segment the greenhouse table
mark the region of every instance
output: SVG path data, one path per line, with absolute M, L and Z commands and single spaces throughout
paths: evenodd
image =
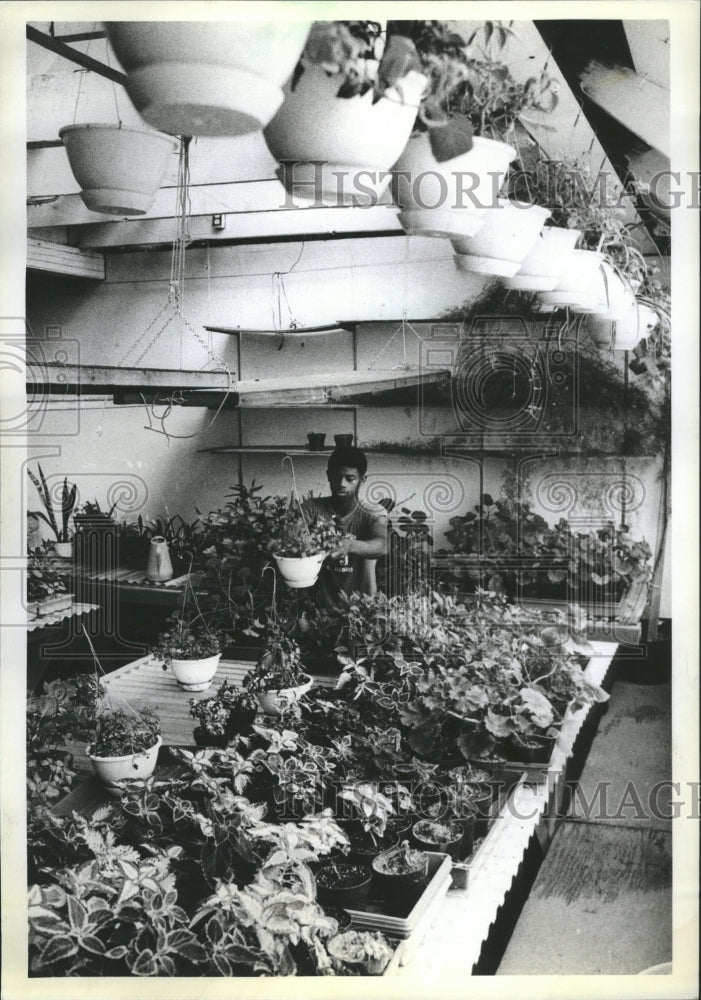
M 573 751 L 575 741 L 590 710 L 590 706 L 567 714 L 543 781 L 523 774 L 504 802 L 469 872 L 467 888 L 450 890 L 419 940 L 408 941 L 388 975 L 409 976 L 423 983 L 428 994 L 437 977 L 456 981 L 470 975 L 534 834 L 545 847 L 553 835 L 564 792 L 566 763 Z M 115 708 L 125 701 L 135 708 L 150 707 L 160 716 L 164 745 L 192 745 L 193 721 L 189 714 L 189 699 L 209 697 L 225 679 L 237 686 L 253 665 L 251 661 L 222 661 L 212 688 L 193 697 L 180 690 L 170 672 L 163 672 L 160 662 L 148 655 L 115 671 L 102 681 Z M 97 780 L 90 777 L 55 807 L 55 813 L 65 815 L 74 809 L 85 812 L 105 801 L 104 790 Z M 594 651 L 585 672 L 589 679 L 599 685 L 604 682 L 617 647 L 617 643 L 593 642 Z M 76 751 L 76 767 L 89 771 L 87 758 Z M 330 687 L 336 680 L 331 677 L 316 677 L 317 684 Z

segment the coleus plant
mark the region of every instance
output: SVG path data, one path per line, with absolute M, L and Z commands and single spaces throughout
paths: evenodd
M 138 754 L 154 746 L 160 734 L 160 722 L 151 710 L 144 708 L 137 712 L 133 710 L 129 713 L 120 709 L 98 711 L 94 718 L 93 728 L 89 750 L 92 755 L 100 757 L 117 757 Z
M 303 683 L 307 676 L 303 668 L 298 644 L 273 622 L 269 622 L 265 629 L 265 648 L 255 667 L 246 674 L 242 683 L 252 693 L 282 690 L 295 687 Z
M 67 593 L 65 566 L 55 553 L 52 542 L 43 539 L 41 545 L 28 552 L 27 573 L 27 600 L 31 602 L 39 602 L 47 600 L 55 596 Z
M 330 552 L 336 549 L 346 535 L 333 519 L 316 518 L 309 521 L 301 511 L 290 508 L 277 527 L 269 542 L 269 550 L 274 555 L 286 558 L 298 558 Z

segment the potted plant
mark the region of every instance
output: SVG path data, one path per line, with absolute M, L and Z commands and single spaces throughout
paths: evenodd
M 288 191 L 335 205 L 362 200 L 375 202 L 390 180 L 389 170 L 403 149 L 411 131 L 426 82 L 412 44 L 405 38 L 392 37 L 384 44 L 380 24 L 372 21 L 318 21 L 313 24 L 305 48 L 285 91 L 284 104 L 263 132 L 269 149 L 281 166 L 278 175 Z
M 314 874 L 317 888 L 317 898 L 322 906 L 335 908 L 361 910 L 366 908 L 372 882 L 372 872 L 364 865 L 340 861 L 330 858 L 317 867 Z
M 233 687 L 225 680 L 213 696 L 201 700 L 191 699 L 190 704 L 190 714 L 198 723 L 193 732 L 195 743 L 199 746 L 225 747 L 236 735 L 250 732 L 258 707 L 257 699 L 249 690 Z
M 342 824 L 347 834 L 350 844 L 349 857 L 362 864 L 369 864 L 374 856 L 395 845 L 399 839 L 398 835 L 387 829 L 387 820 L 394 812 L 392 802 L 375 786 L 366 782 L 354 782 L 343 786 L 338 796 L 342 801 L 348 803 L 352 814 L 355 818 L 342 820 Z
M 117 215 L 142 215 L 149 211 L 174 153 L 178 151 L 178 142 L 172 136 L 139 128 L 124 128 L 121 123 L 117 125 L 89 123 L 67 125 L 60 129 L 59 136 L 63 141 L 72 172 L 81 189 L 81 198 L 87 208 L 94 212 Z
M 173 135 L 235 136 L 257 130 L 268 123 L 282 102 L 282 85 L 290 76 L 309 32 L 309 22 L 282 20 L 258 21 L 237 20 L 233 21 L 166 21 L 106 22 L 108 37 L 117 57 L 127 73 L 127 91 L 139 114 L 152 126 Z
M 454 860 L 458 860 L 463 840 L 464 830 L 462 823 L 455 819 L 446 819 L 436 820 L 422 819 L 417 822 L 412 829 L 412 836 L 417 846 L 423 850 L 444 852 L 449 854 Z
M 309 523 L 303 511 L 290 509 L 278 527 L 270 542 L 269 547 L 282 577 L 290 588 L 298 589 L 310 587 L 315 583 L 324 560 L 343 538 L 343 533 L 333 520 L 320 518 Z
M 373 879 L 390 912 L 394 912 L 398 909 L 406 911 L 420 895 L 428 879 L 428 855 L 422 850 L 411 849 L 408 840 L 403 840 L 399 846 L 384 852 L 375 857 L 372 862 Z
M 342 965 L 348 966 L 354 970 L 358 970 L 358 974 L 381 975 L 384 971 L 392 957 L 393 952 L 386 939 L 379 931 L 368 931 L 348 930 L 329 939 L 327 946 L 328 953 Z
M 51 541 L 44 540 L 41 545 L 29 551 L 27 566 L 27 593 L 28 611 L 37 617 L 44 616 L 63 610 L 71 606 L 74 594 L 68 593 L 65 581 L 65 566 L 56 555 Z
M 98 500 L 85 502 L 75 509 L 73 517 L 75 528 L 74 540 L 75 546 L 75 557 L 78 564 L 89 572 L 98 572 L 113 568 L 117 566 L 118 524 L 112 515 L 118 503 L 116 501 L 107 512 L 102 510 Z
M 297 643 L 282 632 L 280 628 L 274 624 L 269 624 L 267 631 L 264 650 L 256 665 L 243 679 L 243 684 L 249 692 L 256 695 L 261 709 L 265 713 L 271 715 L 279 715 L 296 703 L 313 685 L 312 677 L 303 670 L 299 647 Z
M 87 755 L 101 781 L 110 789 L 118 788 L 117 782 L 130 779 L 144 780 L 150 777 L 155 769 L 159 749 L 162 742 L 158 719 L 146 708 L 138 712 L 121 710 L 101 711 L 95 716 L 93 733 L 87 749 Z
M 165 671 L 170 667 L 179 686 L 185 690 L 193 692 L 202 691 L 209 687 L 216 673 L 223 649 L 229 640 L 228 634 L 223 630 L 209 626 L 201 613 L 190 620 L 180 613 L 174 613 L 168 620 L 168 626 L 158 637 L 151 649 L 152 656 L 163 661 L 162 666 Z
M 520 207 L 518 216 L 506 205 L 499 206 L 499 215 L 492 209 L 516 150 L 510 145 L 516 122 L 531 110 L 550 111 L 557 101 L 555 85 L 545 72 L 521 85 L 516 83 L 500 55 L 512 31 L 499 23 L 487 22 L 465 41 L 434 22 L 420 22 L 416 44 L 431 82 L 420 108 L 416 130 L 393 169 L 393 195 L 401 209 L 400 222 L 407 232 L 466 240 L 485 235 L 483 228 L 497 226 L 502 230 L 500 244 L 502 250 L 514 234 L 519 235 L 523 257 L 530 247 L 525 236 L 536 223 L 536 215 Z M 498 229 L 483 247 L 496 253 L 481 253 L 479 246 L 461 242 L 454 247 L 459 253 L 499 259 L 500 249 L 495 244 Z M 469 188 L 464 185 L 464 178 L 469 177 Z
M 70 521 L 76 504 L 77 492 L 77 484 L 68 484 L 67 478 L 64 479 L 59 499 L 59 505 L 61 513 L 61 523 L 60 526 L 54 508 L 52 496 L 42 468 L 38 465 L 39 479 L 32 471 L 27 469 L 29 477 L 36 489 L 44 509 L 30 512 L 32 516 L 40 518 L 50 527 L 55 537 L 55 550 L 57 555 L 63 558 L 71 558 L 72 552 Z

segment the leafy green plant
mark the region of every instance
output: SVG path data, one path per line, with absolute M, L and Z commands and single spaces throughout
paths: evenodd
M 222 739 L 229 740 L 239 732 L 241 724 L 247 719 L 253 720 L 258 706 L 255 696 L 246 689 L 234 688 L 225 680 L 214 695 L 202 700 L 190 699 L 190 715 L 197 720 L 200 734 L 203 741 L 213 737 L 218 741 Z
M 66 477 L 64 479 L 58 507 L 61 513 L 61 521 L 59 526 L 50 489 L 40 464 L 38 466 L 39 478 L 28 468 L 28 475 L 38 494 L 44 509 L 29 512 L 34 516 L 38 517 L 50 527 L 54 534 L 57 542 L 68 542 L 71 536 L 70 521 L 75 507 L 77 495 L 77 486 L 73 484 L 69 485 Z
M 337 961 L 347 974 L 352 971 L 356 974 L 378 975 L 382 973 L 388 964 L 392 956 L 392 950 L 383 934 L 377 931 L 368 931 L 348 930 L 332 938 L 328 944 L 329 954 Z
M 169 617 L 167 627 L 159 636 L 151 648 L 152 655 L 163 662 L 163 669 L 167 670 L 172 659 L 195 660 L 208 658 L 222 652 L 226 645 L 231 641 L 231 637 L 225 630 L 209 625 L 201 614 L 189 619 L 177 612 Z
M 158 720 L 149 709 L 143 709 L 138 712 L 129 713 L 120 709 L 108 711 L 99 711 L 94 720 L 94 726 L 89 751 L 92 755 L 100 757 L 118 757 L 138 754 L 152 747 L 160 734 L 160 725 Z
M 274 555 L 286 558 L 298 558 L 330 552 L 337 548 L 345 534 L 333 519 L 317 518 L 308 521 L 302 511 L 290 508 L 277 527 L 270 540 L 269 545 L 270 552 Z
M 255 667 L 246 674 L 242 684 L 252 693 L 281 690 L 298 686 L 306 680 L 307 676 L 303 668 L 299 646 L 293 639 L 286 635 L 278 625 L 271 623 L 265 628 L 265 647 Z
M 366 782 L 355 782 L 342 788 L 339 795 L 342 800 L 350 804 L 354 813 L 361 823 L 363 830 L 367 833 L 376 841 L 381 840 L 385 833 L 388 819 L 395 811 L 390 800 L 376 787 Z
M 29 551 L 27 565 L 27 601 L 32 602 L 42 602 L 58 595 L 67 593 L 65 567 L 60 559 L 56 555 L 51 541 L 44 540 L 41 545 Z
M 339 85 L 336 94 L 338 98 L 347 99 L 373 91 L 373 103 L 380 99 L 388 88 L 396 86 L 410 70 L 420 70 L 420 62 L 414 45 L 407 37 L 395 36 L 383 40 L 381 25 L 373 21 L 318 21 L 313 24 L 303 53 L 292 76 L 290 89 L 294 90 L 307 67 L 318 66 L 330 77 L 337 77 Z

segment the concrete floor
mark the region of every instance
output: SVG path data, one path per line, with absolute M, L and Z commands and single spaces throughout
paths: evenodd
M 672 959 L 672 839 L 668 789 L 655 787 L 671 777 L 670 684 L 645 685 L 618 680 L 600 724 L 569 807 L 556 832 L 496 973 L 503 975 L 552 974 L 630 974 Z

